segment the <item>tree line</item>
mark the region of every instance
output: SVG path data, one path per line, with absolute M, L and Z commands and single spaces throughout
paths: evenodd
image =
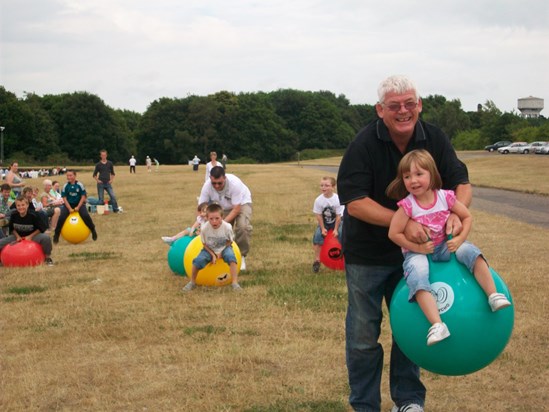
M 299 152 L 313 152 L 345 149 L 358 131 L 376 116 L 375 106 L 366 104 L 352 105 L 345 96 L 326 91 L 315 92 L 285 89 L 270 92 L 238 93 L 223 91 L 207 96 L 190 95 L 184 98 L 161 98 L 152 102 L 144 113 L 110 108 L 99 96 L 84 92 L 79 92 L 39 96 L 29 92 L 21 99 L 0 85 L 0 126 L 4 126 L 4 166 L 12 159 L 22 163 L 58 165 L 96 162 L 99 149 L 106 148 L 112 161 L 125 164 L 132 154 L 142 163 L 147 155 L 165 164 L 183 164 L 196 155 L 205 160 L 210 151 L 227 154 L 231 159 L 246 162 L 275 162 L 295 159 Z M 516 113 L 502 112 L 489 100 L 475 112 L 464 112 L 459 99 L 449 100 L 440 95 L 429 95 L 423 99 L 422 119 L 443 128 L 457 150 L 474 150 L 499 140 L 528 141 L 549 140 L 549 123 L 546 118 L 525 119 Z

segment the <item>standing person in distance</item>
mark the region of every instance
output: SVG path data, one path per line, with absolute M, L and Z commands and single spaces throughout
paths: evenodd
M 205 182 L 202 188 L 198 203 L 208 202 L 209 203 L 216 202 L 220 204 L 224 211 L 224 220 L 233 225 L 235 236 L 235 241 L 239 248 L 241 253 L 241 266 L 240 270 L 246 270 L 246 263 L 245 259 L 249 253 L 251 236 L 253 227 L 251 223 L 252 213 L 252 197 L 249 188 L 236 176 L 232 174 L 225 174 L 225 170 L 220 166 L 216 166 L 212 168 L 209 181 Z
M 205 182 L 209 181 L 211 169 L 216 166 L 220 166 L 221 165 L 217 160 L 217 153 L 213 151 L 211 152 L 210 153 L 210 163 L 209 161 L 206 165 Z
M 100 150 L 100 161 L 95 166 L 93 177 L 97 183 L 98 200 L 99 204 L 104 204 L 104 191 L 107 191 L 114 213 L 122 212 L 122 209 L 118 206 L 116 197 L 112 185 L 115 178 L 114 166 L 112 162 L 107 159 L 107 150 Z
M 193 170 L 194 172 L 198 171 L 200 162 L 200 157 L 199 159 L 197 155 L 196 154 L 192 160 Z
M 133 173 L 135 174 L 136 172 L 136 162 L 137 162 L 134 156 L 132 155 L 130 159 L 129 158 L 130 174 Z
M 148 156 L 146 156 L 146 164 L 147 170 L 150 174 L 152 166 L 152 161 L 150 157 Z
M 381 407 L 381 396 L 380 392 L 384 352 L 379 340 L 381 329 L 383 298 L 388 307 L 396 285 L 403 276 L 401 248 L 388 238 L 388 229 L 392 218 L 398 208 L 396 200 L 389 198 L 384 191 L 396 175 L 398 164 L 406 153 L 415 149 L 425 149 L 432 155 L 442 178 L 442 188 L 454 190 L 457 199 L 467 206 L 471 203 L 472 192 L 466 167 L 458 158 L 447 136 L 438 128 L 419 119 L 422 103 L 414 83 L 406 76 L 391 76 L 381 82 L 378 89 L 377 118 L 360 131 L 348 147 L 340 165 L 337 184 L 340 201 L 345 206 L 342 244 L 344 256 L 348 293 L 348 304 L 346 320 L 346 356 L 350 389 L 349 403 L 357 411 L 379 411 Z M 393 339 L 391 350 L 389 381 L 391 397 L 394 402 L 393 412 L 423 412 L 426 390 L 420 379 L 419 368 L 405 356 Z M 417 243 L 426 243 L 429 238 L 428 230 L 418 223 L 410 222 L 405 232 L 408 239 Z M 446 233 L 459 234 L 462 228 L 459 218 L 451 213 L 446 224 Z

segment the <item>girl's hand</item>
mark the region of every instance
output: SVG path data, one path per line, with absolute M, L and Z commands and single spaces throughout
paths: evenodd
M 461 246 L 464 240 L 463 240 L 458 236 L 459 237 L 454 237 L 451 239 L 447 241 L 447 246 L 449 251 L 453 253 Z
M 434 244 L 431 240 L 427 241 L 427 242 L 419 244 L 418 247 L 420 251 L 420 253 L 425 254 L 432 254 L 434 251 Z
M 326 236 L 328 231 L 324 228 L 322 228 L 321 231 L 322 236 L 324 237 Z
M 333 235 L 333 237 L 338 237 L 338 230 L 337 232 L 334 228 Z

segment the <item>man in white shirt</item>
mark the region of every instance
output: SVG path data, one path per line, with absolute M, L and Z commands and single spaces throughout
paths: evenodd
M 250 190 L 238 177 L 232 174 L 225 174 L 224 168 L 220 166 L 214 166 L 210 173 L 210 180 L 205 183 L 202 188 L 198 203 L 207 202 L 216 202 L 220 204 L 224 211 L 224 220 L 233 225 L 235 236 L 235 241 L 240 250 L 242 258 L 241 270 L 246 270 L 245 258 L 249 251 L 251 234 L 253 228 L 251 224 L 252 210 L 252 199 Z

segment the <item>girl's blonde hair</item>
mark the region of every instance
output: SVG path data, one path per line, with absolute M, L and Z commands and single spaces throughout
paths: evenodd
M 399 163 L 397 171 L 397 176 L 388 186 L 386 190 L 387 197 L 399 200 L 405 197 L 408 193 L 404 184 L 403 175 L 410 171 L 413 163 L 425 170 L 429 171 L 431 178 L 429 189 L 434 190 L 442 189 L 442 180 L 433 158 L 428 151 L 421 149 L 417 150 L 414 150 L 406 154 Z

